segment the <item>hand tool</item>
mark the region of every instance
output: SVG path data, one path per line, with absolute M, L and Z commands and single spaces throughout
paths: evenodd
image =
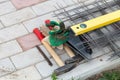
M 64 63 L 53 49 L 48 43 L 49 42 L 44 41 L 43 39 L 43 35 L 38 28 L 36 28 L 32 31 L 35 33 L 38 38 L 43 44 L 51 55 L 55 61 L 60 67 L 58 69 L 54 70 L 54 73 L 57 75 L 61 75 L 59 74 L 65 73 L 71 70 L 76 67 L 78 63 L 74 63 L 73 65 L 73 63 L 65 64 Z M 70 53 L 72 51 L 69 51 L 69 50 L 68 46 L 67 48 L 66 46 L 67 52 L 68 50 Z M 71 57 L 75 55 L 71 55 L 71 53 L 70 54 Z M 42 34 L 42 38 L 41 36 Z
M 66 60 L 65 59 L 65 64 L 78 63 L 84 59 L 84 58 L 79 55 L 77 55 L 73 57 Z
M 44 38 L 43 35 L 38 28 L 35 28 L 33 31 L 41 42 L 42 42 L 45 47 L 54 59 L 59 66 L 64 66 L 64 63 L 57 54 L 47 42 L 42 39 Z
M 51 61 L 49 59 L 40 48 L 41 47 L 37 46 L 36 47 L 45 59 L 48 63 L 51 67 L 53 65 Z M 37 28 L 36 30 L 35 28 L 33 32 L 36 34 L 38 34 L 39 38 L 39 40 L 41 40 L 45 37 L 42 33 L 38 33 L 36 32 Z
M 67 64 L 64 66 L 60 67 L 55 70 L 54 71 L 54 72 L 57 76 L 65 73 L 70 71 L 75 68 L 78 64 L 79 63 L 69 63 L 71 64 Z
M 72 26 L 71 28 L 75 34 L 76 35 L 84 34 L 84 33 L 97 29 L 107 25 L 111 24 L 115 22 L 120 21 L 120 10 L 117 10 L 117 11 L 104 15 L 90 20 L 85 22 L 83 22 L 79 24 Z M 99 22 L 96 22 L 97 21 Z
M 64 63 L 61 59 L 53 49 L 49 44 L 48 42 L 47 44 L 47 42 L 43 40 L 42 42 L 43 44 L 51 55 L 59 66 L 64 66 Z
M 44 37 L 41 37 L 41 35 L 43 35 L 43 34 L 36 33 L 40 31 L 38 29 L 34 29 L 34 31 L 33 31 L 36 35 L 39 35 L 37 36 L 39 39 L 44 44 L 44 46 L 46 46 L 47 49 L 48 49 L 48 50 L 52 56 L 55 56 L 53 57 L 57 61 L 57 63 L 59 66 L 63 66 L 63 62 L 60 60 L 60 58 L 56 55 L 57 53 L 55 53 L 55 51 L 50 47 L 48 43 L 42 40 Z M 64 45 L 64 48 L 67 53 L 71 58 L 75 56 L 75 54 L 73 52 L 68 46 Z M 47 45 L 47 46 L 46 45 Z M 58 62 L 59 61 L 59 62 Z

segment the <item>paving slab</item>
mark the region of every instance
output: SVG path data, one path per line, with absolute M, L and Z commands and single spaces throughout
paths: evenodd
M 18 38 L 17 39 L 17 40 L 20 45 L 24 51 L 35 47 L 36 46 L 41 44 L 41 43 L 34 33 L 29 34 Z
M 16 71 L 15 67 L 14 66 L 10 60 L 9 58 L 5 58 L 5 59 L 0 60 L 0 77 L 6 75 L 15 71 Z
M 19 10 L 15 12 L 5 15 L 0 17 L 1 22 L 6 26 L 8 26 L 16 24 L 29 19 L 32 18 L 34 18 L 36 15 L 32 9 L 30 8 L 25 8 L 20 10 Z
M 1 3 L 6 1 L 10 1 L 8 0 L 0 0 Z
M 0 21 L 0 29 L 4 28 L 4 27 Z
M 35 48 L 28 50 L 17 55 L 11 57 L 11 61 L 12 59 L 14 66 L 15 64 L 16 69 L 21 69 L 27 67 L 31 65 L 33 65 L 40 62 L 44 60 L 43 56 L 41 55 L 39 51 Z
M 55 6 L 54 8 L 55 2 L 52 1 L 54 0 L 49 0 L 49 1 L 35 5 L 36 6 L 32 6 L 32 8 L 37 15 L 43 15 L 52 11 L 55 10 Z M 49 6 L 49 7 L 48 8 L 48 6 Z
M 18 9 L 24 8 L 30 6 L 34 5 L 38 3 L 46 1 L 47 0 L 11 0 L 15 7 Z
M 58 66 L 52 58 L 51 60 L 53 64 L 53 66 L 49 66 L 47 62 L 45 61 L 40 63 L 36 65 L 36 67 L 40 73 L 43 77 L 47 77 L 51 75 L 52 74 L 54 70 L 58 68 Z
M 27 68 L 26 68 L 13 73 L 6 76 L 0 78 L 0 80 L 40 80 L 41 78 L 41 77 L 38 72 L 34 66 L 32 66 Z
M 20 46 L 19 45 L 16 40 L 14 40 L 9 42 L 1 44 L 0 45 L 0 59 L 8 57 L 19 53 L 23 51 L 22 50 Z
M 0 5 L 0 15 L 6 14 L 12 12 L 16 10 L 16 9 L 9 0 L 8 2 L 2 3 Z M 4 6 L 4 7 L 3 8 L 3 6 Z
M 19 24 L 5 28 L 1 29 L 0 32 L 0 43 L 6 42 L 17 38 L 25 35 L 28 34 L 27 30 L 25 28 L 22 24 Z
M 29 32 L 33 32 L 33 29 L 36 28 L 40 28 L 40 26 L 44 24 L 42 24 L 41 16 L 36 18 L 23 22 L 23 23 Z
M 60 55 L 61 59 L 64 61 L 70 58 L 67 53 L 62 53 L 64 54 Z
M 47 78 L 43 80 L 51 80 L 51 77 L 47 77 L 49 78 Z

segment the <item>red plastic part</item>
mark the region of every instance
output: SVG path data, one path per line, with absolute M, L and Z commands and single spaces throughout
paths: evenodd
M 50 24 L 50 20 L 45 20 L 46 25 L 47 24 Z
M 42 33 L 43 32 L 39 32 L 41 31 L 37 28 L 36 27 L 33 31 L 36 35 L 40 41 L 44 39 L 42 38 L 46 38 L 45 37 Z

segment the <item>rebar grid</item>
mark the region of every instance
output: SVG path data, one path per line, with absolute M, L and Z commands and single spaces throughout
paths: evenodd
M 56 4 L 58 5 L 56 7 L 55 5 L 56 11 L 54 11 L 54 16 L 58 18 L 59 20 L 64 22 L 67 25 L 65 26 L 70 26 L 86 21 L 99 16 L 115 11 L 119 9 L 120 9 L 120 0 L 96 0 L 91 3 L 90 0 L 86 1 L 80 1 L 78 0 L 76 4 L 73 0 L 74 4 L 75 5 L 70 6 L 66 5 L 68 7 L 64 7 L 60 4 Z M 120 22 L 117 22 L 112 24 L 96 30 L 89 32 L 86 33 L 80 36 L 84 36 L 85 40 L 83 43 L 78 43 L 74 45 L 81 45 L 87 42 L 88 43 L 90 43 L 90 47 L 93 49 L 97 47 L 97 48 L 102 49 L 107 46 L 107 47 L 111 48 L 111 49 L 114 53 L 114 55 L 118 55 L 119 57 L 119 53 L 117 52 L 120 52 L 118 44 L 116 44 L 116 41 L 120 41 Z

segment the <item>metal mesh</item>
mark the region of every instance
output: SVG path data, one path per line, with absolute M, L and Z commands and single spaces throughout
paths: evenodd
M 85 21 L 89 20 L 96 17 L 109 13 L 117 10 L 120 9 L 120 0 L 96 0 L 92 2 L 89 2 L 92 0 L 87 0 L 89 1 L 79 1 L 73 5 L 69 6 L 70 5 L 66 5 L 66 7 L 64 7 L 60 4 L 56 4 L 58 5 L 56 7 L 55 5 L 56 11 L 54 11 L 55 18 L 56 16 L 59 20 L 64 22 L 68 27 L 82 22 Z M 83 44 L 87 42 L 88 42 L 91 48 L 93 49 L 97 48 L 99 49 L 103 49 L 105 47 L 109 47 L 113 53 L 119 56 L 119 54 L 118 54 L 120 46 L 119 47 L 120 35 L 120 22 L 117 22 L 112 24 L 96 30 L 83 34 L 84 38 L 85 36 L 86 41 L 82 43 L 78 43 L 74 45 L 78 45 Z M 115 42 L 119 42 L 117 43 Z

